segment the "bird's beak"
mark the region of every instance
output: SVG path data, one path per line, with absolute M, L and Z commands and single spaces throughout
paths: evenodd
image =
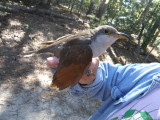
M 128 35 L 124 33 L 118 32 L 116 32 L 118 33 L 111 35 L 120 39 L 130 39 L 132 38 Z

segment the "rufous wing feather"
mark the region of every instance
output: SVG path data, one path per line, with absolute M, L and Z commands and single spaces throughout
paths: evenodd
M 90 47 L 86 45 L 87 46 L 81 45 L 77 45 L 73 46 L 63 49 L 61 53 L 60 62 L 58 66 L 57 70 L 54 75 L 53 77 L 53 81 L 52 82 L 51 87 L 56 88 L 58 88 L 60 90 L 67 88 L 67 87 L 75 85 L 81 78 L 83 74 L 88 68 L 90 63 L 92 59 L 92 51 Z

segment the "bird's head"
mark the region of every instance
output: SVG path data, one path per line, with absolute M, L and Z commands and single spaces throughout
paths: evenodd
M 103 25 L 105 26 L 100 26 L 94 29 L 95 34 L 96 32 L 96 36 L 95 40 L 98 42 L 107 43 L 112 43 L 110 44 L 114 43 L 117 39 L 130 39 L 132 38 L 128 35 L 124 33 L 117 31 L 114 27 L 107 25 Z

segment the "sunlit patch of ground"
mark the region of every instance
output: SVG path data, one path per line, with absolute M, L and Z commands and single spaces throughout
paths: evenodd
M 78 98 L 74 97 L 70 94 L 68 89 L 61 91 L 57 91 L 49 88 L 52 78 L 54 72 L 54 68 L 50 68 L 46 66 L 45 61 L 47 57 L 52 56 L 51 54 L 36 55 L 32 57 L 28 58 L 22 58 L 18 56 L 22 53 L 28 52 L 29 51 L 36 50 L 41 47 L 39 43 L 46 41 L 54 40 L 66 34 L 76 33 L 82 29 L 81 25 L 75 21 L 70 21 L 64 20 L 64 21 L 56 19 L 52 21 L 43 16 L 41 17 L 37 15 L 21 13 L 22 14 L 14 14 L 7 18 L 4 22 L 0 24 L 0 31 L 1 29 L 0 38 L 0 120 L 85 120 L 89 118 L 96 110 L 101 104 L 101 102 L 97 100 L 90 100 L 85 96 Z M 110 51 L 101 56 L 101 60 L 106 61 L 112 64 L 114 63 L 113 61 L 112 54 L 115 54 L 125 60 L 129 63 L 138 62 L 143 62 L 144 56 L 137 57 L 134 53 L 135 47 L 124 44 L 117 42 Z M 129 46 L 129 49 L 125 48 Z M 153 61 L 156 59 L 152 59 Z
M 83 120 L 88 119 L 91 114 L 100 106 L 101 102 L 95 100 L 93 101 L 90 100 L 85 96 L 81 98 L 75 98 L 70 94 L 68 89 L 59 92 L 59 91 L 54 90 L 49 87 L 51 83 L 53 74 L 54 72 L 54 68 L 50 68 L 46 66 L 45 61 L 47 57 L 52 56 L 51 54 L 38 55 L 28 58 L 21 58 L 17 56 L 22 53 L 37 49 L 43 46 L 38 45 L 40 42 L 53 40 L 59 37 L 77 30 L 74 26 L 59 24 L 49 21 L 43 17 L 38 16 L 29 14 L 14 14 L 5 22 L 7 23 L 3 28 L 1 32 L 1 37 L 3 41 L 0 42 L 1 46 L 0 47 L 0 120 L 62 120 Z

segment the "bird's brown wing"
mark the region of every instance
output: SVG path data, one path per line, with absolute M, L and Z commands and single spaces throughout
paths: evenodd
M 92 51 L 90 47 L 86 45 L 73 45 L 75 46 L 68 47 L 62 50 L 61 54 L 64 55 L 60 57 L 60 62 L 58 66 L 57 70 L 54 75 L 51 87 L 54 88 L 58 88 L 60 90 L 67 88 L 67 87 L 75 85 L 81 78 L 83 74 L 88 68 L 92 59 Z
M 50 41 L 48 41 L 40 43 L 40 45 L 44 45 L 49 46 L 51 45 L 52 46 L 57 44 L 64 43 L 76 40 L 83 40 L 81 41 L 86 40 L 90 40 L 90 39 L 93 35 L 91 32 L 91 30 L 85 30 L 83 31 L 82 31 L 76 34 L 68 34 L 58 38 L 58 39 Z
M 63 42 L 65 40 L 70 38 L 74 36 L 75 35 L 69 34 L 66 35 L 58 38 L 58 39 L 44 42 L 40 43 L 40 45 L 50 45 L 54 43 L 56 43 L 60 41 L 61 42 L 62 41 Z
M 91 38 L 92 34 L 91 35 L 90 30 L 85 30 L 87 31 L 84 31 L 74 35 L 75 34 L 68 34 L 57 39 L 56 40 L 39 43 L 42 45 L 45 45 L 40 49 L 35 51 L 31 51 L 23 53 L 20 54 L 23 55 L 30 56 L 30 54 L 36 54 L 45 53 L 49 52 L 47 53 L 52 53 L 56 56 L 58 57 L 61 55 L 59 55 L 61 50 L 63 49 L 63 46 L 69 43 L 69 45 L 81 44 L 81 41 L 83 45 L 83 42 L 87 42 L 89 43 L 91 42 Z

